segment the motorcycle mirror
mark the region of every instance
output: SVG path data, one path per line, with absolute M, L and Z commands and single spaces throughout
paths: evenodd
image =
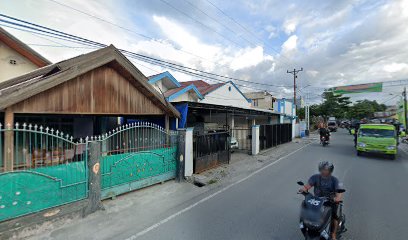
M 343 193 L 347 191 L 344 189 L 338 189 L 337 188 L 336 193 Z
M 302 181 L 298 181 L 297 184 L 301 186 L 304 186 L 304 183 Z

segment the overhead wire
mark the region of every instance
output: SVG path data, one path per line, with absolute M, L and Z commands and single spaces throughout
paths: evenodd
M 0 14 L 0 16 L 14 20 L 31 26 L 24 25 L 22 24 L 0 19 L 0 21 L 9 24 L 18 26 L 24 28 L 30 29 L 29 32 L 38 31 L 43 35 L 49 37 L 55 37 L 62 40 L 68 41 L 72 41 L 78 44 L 85 44 L 91 46 L 106 47 L 107 45 L 87 39 L 70 34 L 59 31 L 26 21 Z M 286 87 L 286 85 L 278 85 L 261 83 L 230 77 L 212 73 L 197 69 L 192 68 L 162 60 L 140 54 L 125 50 L 121 50 L 122 52 L 136 56 L 144 61 L 149 59 L 151 63 L 163 65 L 167 67 L 174 67 L 186 69 L 189 71 L 193 71 L 216 77 L 243 82 L 250 84 L 277 87 Z M 53 31 L 57 32 L 54 35 Z

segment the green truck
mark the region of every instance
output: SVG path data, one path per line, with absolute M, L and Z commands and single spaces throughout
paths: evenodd
M 356 149 L 359 156 L 363 153 L 368 152 L 385 154 L 391 159 L 395 159 L 397 154 L 398 144 L 398 132 L 394 125 L 386 124 L 361 124 L 357 134 L 357 144 Z

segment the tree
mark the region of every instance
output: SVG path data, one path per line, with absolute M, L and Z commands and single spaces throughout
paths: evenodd
M 338 118 L 343 118 L 345 117 L 351 103 L 350 98 L 348 97 L 344 97 L 343 95 L 339 94 L 335 94 L 331 91 L 327 91 L 323 93 L 324 102 L 317 108 L 316 109 L 318 114 L 323 117 L 327 119 L 327 118 L 332 116 Z
M 310 105 L 310 117 L 322 117 L 327 120 L 328 117 L 336 117 L 337 119 L 348 118 L 360 119 L 365 118 L 369 118 L 373 117 L 375 112 L 381 112 L 386 110 L 386 106 L 383 104 L 379 104 L 377 101 L 365 100 L 358 101 L 351 105 L 350 97 L 346 97 L 340 94 L 335 94 L 331 91 L 327 91 L 323 93 L 323 102 L 320 104 Z M 299 110 L 299 116 L 304 119 L 304 109 Z
M 366 99 L 366 100 L 357 101 L 350 109 L 348 113 L 348 117 L 351 118 L 360 119 L 365 118 L 369 118 L 373 117 L 375 112 L 381 112 L 386 110 L 386 106 L 384 104 L 380 104 L 376 101 L 371 101 Z

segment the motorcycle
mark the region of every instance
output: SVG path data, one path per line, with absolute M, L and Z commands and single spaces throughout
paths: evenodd
M 328 240 L 330 239 L 332 215 L 332 207 L 331 207 L 334 203 L 334 198 L 317 197 L 307 191 L 302 193 L 298 193 L 304 195 L 304 201 L 302 201 L 299 227 L 305 238 L 305 240 Z M 339 218 L 337 232 L 337 237 L 340 238 L 342 233 L 346 232 L 347 230 L 345 227 L 345 216 L 342 211 L 342 201 L 339 204 Z M 339 193 L 343 193 L 346 191 L 343 189 L 339 189 L 335 192 Z M 304 186 L 303 182 L 299 181 L 298 185 Z
M 329 144 L 329 140 L 328 136 L 322 136 L 320 140 L 320 142 L 323 146 L 324 147 L 328 145 Z

